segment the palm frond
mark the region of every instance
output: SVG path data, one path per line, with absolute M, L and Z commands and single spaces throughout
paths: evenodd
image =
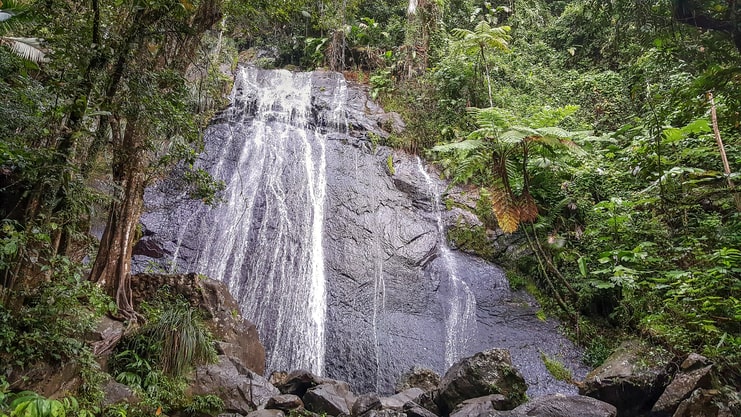
M 0 43 L 7 45 L 14 53 L 23 58 L 35 63 L 46 62 L 48 61 L 41 45 L 42 40 L 37 38 L 4 37 L 0 38 Z

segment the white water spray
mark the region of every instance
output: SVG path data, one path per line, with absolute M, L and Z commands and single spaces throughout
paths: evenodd
M 459 278 L 456 268 L 456 262 L 447 242 L 441 211 L 440 195 L 436 182 L 432 180 L 419 157 L 416 157 L 417 167 L 424 178 L 428 187 L 428 193 L 432 201 L 437 223 L 439 254 L 447 271 L 447 283 L 450 289 L 450 297 L 448 301 L 446 323 L 446 333 L 445 356 L 446 368 L 452 365 L 467 353 L 469 341 L 474 340 L 477 326 L 476 319 L 476 302 L 475 297 L 467 284 Z
M 214 130 L 219 147 L 209 151 L 212 176 L 228 184 L 224 194 L 225 202 L 213 208 L 203 207 L 187 216 L 186 228 L 198 227 L 198 247 L 188 249 L 198 253 L 186 268 L 225 282 L 239 303 L 244 316 L 256 324 L 267 352 L 267 371 L 304 368 L 320 375 L 324 373 L 325 331 L 327 296 L 323 248 L 324 206 L 326 195 L 326 132 L 321 129 L 348 130 L 342 107 L 348 95 L 344 79 L 339 77 L 328 111 L 315 120 L 312 114 L 312 74 L 283 71 L 266 72 L 244 67 L 237 76 L 231 98 L 228 129 Z M 182 236 L 179 236 L 175 256 L 181 251 Z M 261 329 L 272 329 L 269 335 Z

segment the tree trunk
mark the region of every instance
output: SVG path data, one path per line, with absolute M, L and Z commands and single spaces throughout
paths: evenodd
M 91 272 L 91 279 L 103 286 L 110 295 L 114 297 L 121 317 L 135 323 L 138 317 L 133 308 L 130 281 L 131 275 L 130 266 L 135 235 L 143 207 L 143 196 L 146 180 L 146 152 L 142 133 L 138 127 L 136 120 L 128 120 L 123 138 L 118 138 L 120 135 L 117 123 L 112 123 L 115 141 L 121 144 L 113 167 L 114 182 L 121 185 L 120 198 L 112 201 L 105 230 L 100 243 L 99 251 Z

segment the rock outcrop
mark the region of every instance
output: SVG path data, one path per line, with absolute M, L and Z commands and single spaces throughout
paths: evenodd
M 202 310 L 207 325 L 218 341 L 218 349 L 220 354 L 228 356 L 232 362 L 262 375 L 265 370 L 265 351 L 259 339 L 255 325 L 241 316 L 239 306 L 224 283 L 209 278 L 195 273 L 181 274 L 162 274 L 140 273 L 132 277 L 131 283 L 134 303 L 137 309 L 142 301 L 149 299 L 161 289 L 166 288 L 172 293 L 183 296 L 194 307 Z

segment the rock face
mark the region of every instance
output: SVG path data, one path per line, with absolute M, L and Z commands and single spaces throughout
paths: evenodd
M 668 376 L 665 371 L 666 363 L 658 363 L 647 365 L 645 360 L 649 356 L 642 345 L 636 341 L 626 341 L 600 366 L 589 374 L 580 388 L 580 394 L 595 398 L 613 405 L 617 408 L 619 416 L 630 417 L 642 414 L 649 411 L 661 394 L 668 380 Z
M 551 378 L 540 359 L 539 345 L 548 355 L 563 357 L 577 379 L 586 374 L 573 345 L 558 334 L 557 323 L 540 321 L 534 316 L 538 308 L 532 297 L 510 292 L 502 270 L 478 258 L 445 248 L 442 226 L 456 223 L 457 214 L 443 212 L 438 196 L 446 186 L 429 174 L 416 158 L 378 145 L 391 131 L 402 128 L 397 116 L 384 113 L 359 86 L 345 83 L 340 74 L 325 72 L 305 74 L 247 69 L 238 76 L 247 81 L 234 83 L 233 106 L 222 113 L 208 130 L 199 165 L 227 182 L 226 202 L 213 208 L 189 199 L 180 181 L 173 177 L 147 190 L 145 197 L 147 212 L 142 218 L 144 237 L 138 242 L 133 268 L 142 272 L 153 265 L 163 268 L 206 274 L 226 284 L 246 318 L 255 323 L 267 352 L 267 372 L 306 368 L 317 374 L 350 382 L 357 392 L 393 393 L 397 378 L 415 364 L 441 373 L 461 357 L 495 346 L 508 348 L 530 386 L 529 395 L 575 391 L 573 387 Z
M 513 366 L 509 352 L 503 349 L 492 349 L 467 358 L 463 359 L 451 367 L 446 373 L 441 382 L 438 403 L 443 413 L 449 412 L 465 400 L 495 394 L 502 394 L 506 400 L 505 409 L 511 409 L 524 402 L 527 387 L 523 378 L 519 371 Z
M 132 277 L 132 290 L 134 303 L 136 309 L 142 301 L 152 297 L 159 289 L 167 287 L 175 294 L 181 295 L 195 307 L 204 312 L 206 323 L 218 341 L 219 353 L 230 357 L 231 361 L 262 375 L 265 370 L 265 351 L 259 339 L 255 325 L 241 317 L 239 306 L 229 292 L 228 288 L 222 283 L 194 273 L 187 274 L 137 274 Z

